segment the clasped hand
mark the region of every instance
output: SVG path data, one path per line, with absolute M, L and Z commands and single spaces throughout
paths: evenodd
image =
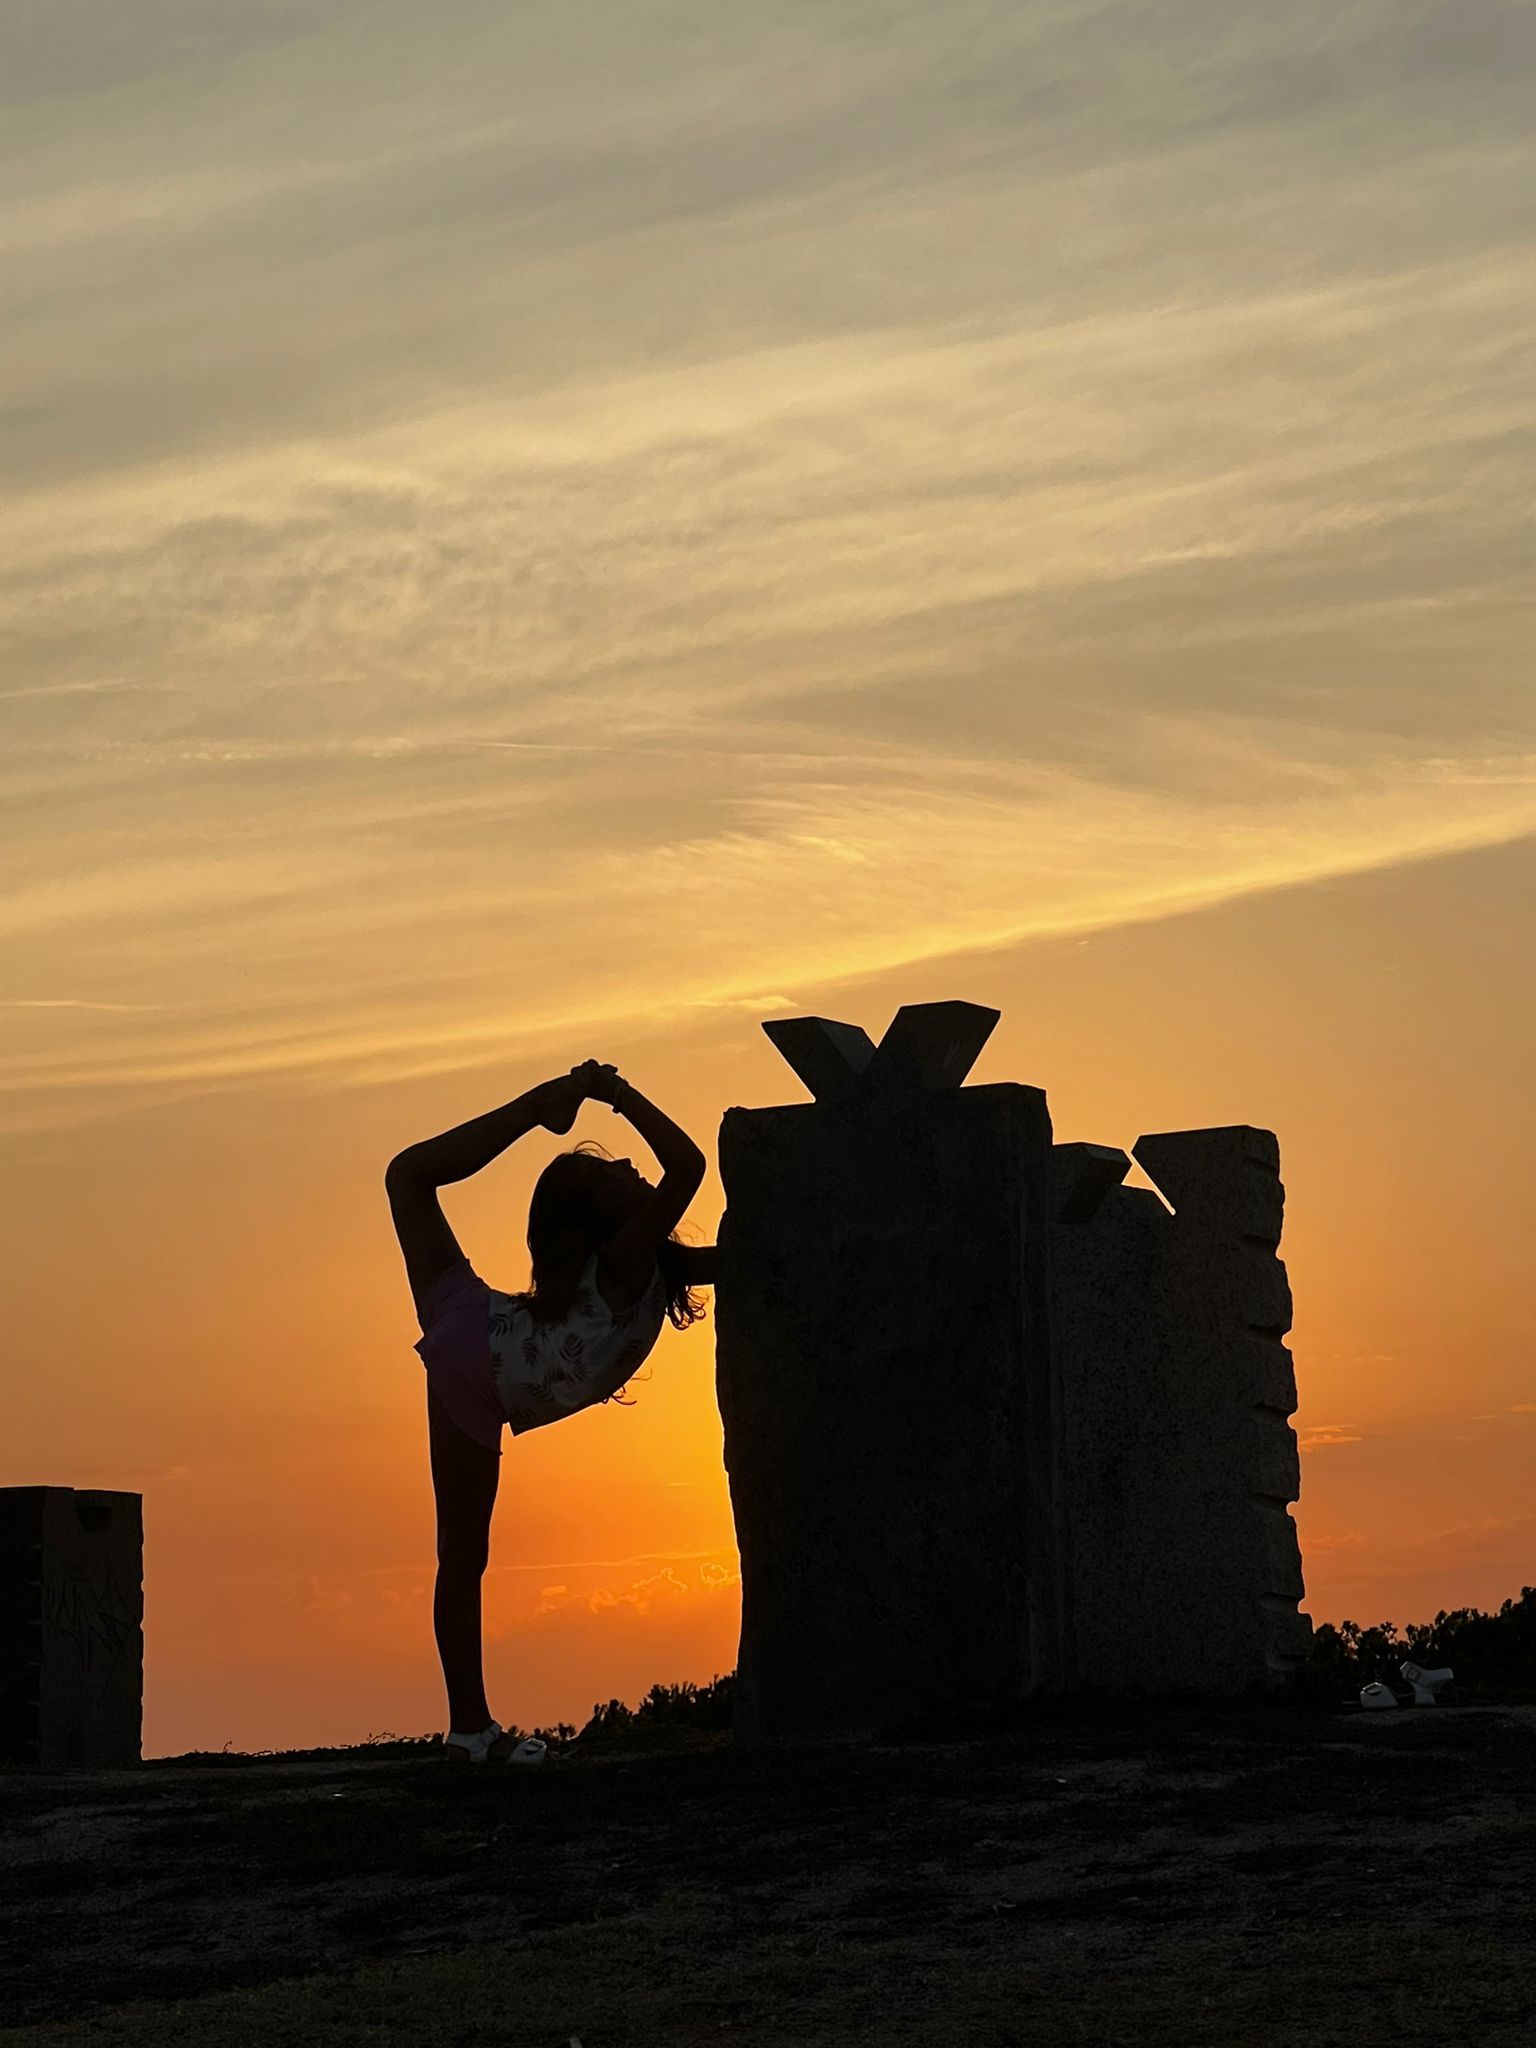
M 616 1067 L 590 1059 L 572 1067 L 569 1073 L 542 1084 L 534 1092 L 538 1098 L 539 1123 L 554 1134 L 564 1134 L 571 1129 L 582 1101 L 590 1098 L 614 1104 L 620 1080 Z

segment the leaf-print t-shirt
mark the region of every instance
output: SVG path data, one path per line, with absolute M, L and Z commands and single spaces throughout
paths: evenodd
M 648 1287 L 636 1303 L 615 1313 L 597 1288 L 595 1251 L 581 1270 L 571 1310 L 559 1321 L 539 1322 L 512 1295 L 490 1288 L 463 1257 L 437 1278 L 419 1306 L 423 1335 L 416 1346 L 433 1388 L 456 1423 L 478 1442 L 498 1450 L 503 1423 L 517 1436 L 608 1398 L 622 1387 L 653 1349 L 666 1316 L 666 1293 L 659 1266 L 654 1265 Z

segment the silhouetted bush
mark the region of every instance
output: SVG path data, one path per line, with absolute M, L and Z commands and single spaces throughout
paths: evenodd
M 229 1743 L 221 1751 L 193 1751 L 174 1756 L 145 1758 L 145 1765 L 214 1765 L 237 1766 L 274 1762 L 287 1763 L 357 1759 L 361 1754 L 378 1761 L 406 1761 L 441 1751 L 444 1740 L 442 1732 L 403 1736 L 387 1732 L 368 1736 L 359 1743 L 285 1750 L 265 1749 L 252 1752 L 236 1752 Z M 572 1740 L 577 1732 L 573 1723 L 527 1730 L 510 1723 L 505 1731 L 518 1741 L 531 1734 L 555 1748 Z
M 724 1730 L 730 1728 L 734 1701 L 735 1673 L 714 1676 L 706 1686 L 688 1682 L 670 1685 L 655 1684 L 634 1710 L 615 1698 L 604 1704 L 594 1703 L 592 1716 L 582 1731 L 582 1739 L 643 1733 L 656 1729 Z

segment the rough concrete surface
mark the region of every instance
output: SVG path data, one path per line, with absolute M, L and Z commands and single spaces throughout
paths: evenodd
M 1279 1257 L 1283 1199 L 1274 1134 L 1240 1126 L 1144 1136 L 1132 1149 L 1173 1210 L 1148 1189 L 1112 1186 L 1085 1219 L 1060 1218 L 1052 1243 L 1052 1339 L 1060 1375 L 1061 1476 L 1075 1683 L 1085 1688 L 1236 1693 L 1278 1680 L 1306 1658 L 1311 1626 L 1297 1609 L 1304 1590 L 1296 1530 L 1288 1509 L 1300 1490 L 1294 1367 L 1283 1340 L 1292 1320 L 1289 1287 Z
M 717 1257 L 717 1387 L 742 1572 L 743 1618 L 737 1725 L 749 1739 L 873 1725 L 901 1698 L 918 1705 L 1020 1697 L 1056 1623 L 1054 1512 L 1043 1456 L 1049 1441 L 1045 1378 L 1025 1371 L 1032 1277 L 1042 1275 L 1026 1160 L 1049 1147 L 1049 1125 L 1040 1091 L 1010 1085 L 879 1100 L 842 1096 L 812 1105 L 726 1112 L 719 1143 L 727 1207 Z

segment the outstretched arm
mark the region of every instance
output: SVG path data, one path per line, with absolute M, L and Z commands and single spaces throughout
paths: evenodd
M 649 1142 L 663 1168 L 661 1180 L 619 1224 L 602 1248 L 606 1270 L 623 1284 L 646 1285 L 661 1249 L 697 1192 L 707 1167 L 703 1153 L 686 1132 L 613 1070 L 591 1086 Z
M 512 1101 L 439 1135 L 408 1146 L 391 1161 L 385 1177 L 434 1188 L 468 1179 L 532 1129 L 543 1128 L 562 1133 L 569 1130 L 586 1092 L 574 1071 L 537 1086 Z

